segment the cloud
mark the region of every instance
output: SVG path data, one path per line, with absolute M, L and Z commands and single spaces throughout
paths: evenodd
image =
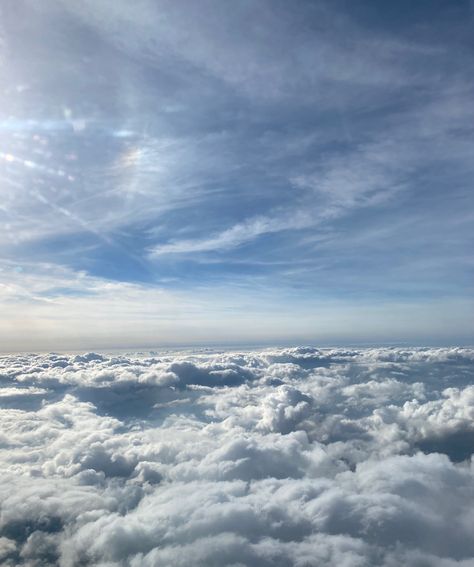
M 314 25 L 315 29 L 303 25 L 303 16 L 300 12 L 288 10 L 283 3 L 262 2 L 257 8 L 247 3 L 224 10 L 215 0 L 205 1 L 198 11 L 191 1 L 177 5 L 167 1 L 153 2 L 142 0 L 138 10 L 107 1 L 96 4 L 89 1 L 73 7 L 66 3 L 66 8 L 88 25 L 104 34 L 105 38 L 126 54 L 145 59 L 157 66 L 162 57 L 168 57 L 178 65 L 185 63 L 191 67 L 212 76 L 249 96 L 274 99 L 292 95 L 304 100 L 308 97 L 334 105 L 325 92 L 322 97 L 318 86 L 323 85 L 327 88 L 333 82 L 352 85 L 356 88 L 367 87 L 402 86 L 417 80 L 408 71 L 400 60 L 406 57 L 427 61 L 439 55 L 439 49 L 408 40 L 404 41 L 377 33 L 368 34 L 348 17 L 325 2 L 317 2 L 305 15 Z
M 303 2 L 295 8 L 282 1 L 243 2 L 223 9 L 220 1 L 206 0 L 197 8 L 193 2 L 137 0 L 137 6 L 106 0 L 81 3 L 21 0 L 2 5 L 3 72 L 0 162 L 2 284 L 0 288 L 2 307 L 1 336 L 10 349 L 25 348 L 22 338 L 34 335 L 30 348 L 55 348 L 64 334 L 63 348 L 90 348 L 85 342 L 94 330 L 91 347 L 130 344 L 130 329 L 141 329 L 136 344 L 151 345 L 155 339 L 186 343 L 212 340 L 227 333 L 226 340 L 244 342 L 250 330 L 267 321 L 266 330 L 255 334 L 257 342 L 317 340 L 338 323 L 335 343 L 352 339 L 363 317 L 346 315 L 385 299 L 393 308 L 388 319 L 382 309 L 369 334 L 356 340 L 380 340 L 380 326 L 397 329 L 397 317 L 405 319 L 391 340 L 412 340 L 414 325 L 426 320 L 415 340 L 431 342 L 430 330 L 445 327 L 449 342 L 472 340 L 472 327 L 463 322 L 471 316 L 470 261 L 472 226 L 472 74 L 470 70 L 469 22 L 461 7 L 452 10 L 438 2 L 421 21 L 416 10 L 380 13 L 377 7 L 341 2 Z M 237 334 L 212 322 L 235 312 L 253 313 L 253 301 L 262 309 L 251 324 L 236 322 Z M 200 312 L 211 310 L 216 317 L 182 320 L 182 314 L 196 312 L 195 300 L 204 288 L 209 293 Z M 108 282 L 118 301 L 91 299 Z M 412 310 L 432 300 L 430 322 Z M 87 325 L 83 312 L 101 314 L 86 331 L 70 329 Z M 187 298 L 158 293 L 161 285 L 186 292 Z M 151 304 L 158 323 L 139 325 Z M 164 318 L 180 322 L 176 332 L 162 326 Z M 325 305 L 338 301 L 345 303 L 328 316 Z M 433 318 L 450 319 L 456 309 L 455 323 L 441 326 Z M 58 279 L 57 285 L 44 285 L 47 270 Z M 284 305 L 289 307 L 284 319 L 273 321 Z M 276 338 L 277 328 L 288 334 Z M 116 323 L 125 312 L 127 321 Z
M 468 343 L 472 325 L 472 301 L 427 298 L 422 301 L 381 301 L 375 304 L 367 299 L 354 305 L 350 299 L 331 300 L 317 295 L 289 298 L 284 282 L 273 284 L 280 289 L 269 289 L 267 279 L 237 274 L 221 283 L 209 282 L 191 290 L 177 282 L 148 284 L 113 281 L 49 263 L 30 262 L 19 265 L 13 261 L 0 262 L 2 315 L 0 321 L 0 334 L 4 351 L 27 350 L 45 351 L 59 348 L 75 350 L 96 348 L 107 349 L 126 347 L 141 348 L 145 345 L 253 344 L 284 343 L 289 337 L 295 342 L 320 340 L 326 345 L 336 343 L 342 334 L 345 342 L 388 341 L 395 338 L 417 340 L 428 337 L 433 344 L 444 343 L 449 337 L 457 336 Z M 292 362 L 292 356 L 288 355 L 286 362 Z M 309 353 L 307 364 L 314 355 Z M 444 326 L 438 325 L 442 317 Z M 320 363 L 326 364 L 323 356 Z
M 474 479 L 472 470 L 474 398 L 469 380 L 474 352 L 466 348 L 421 348 L 322 349 L 298 347 L 255 351 L 203 351 L 114 354 L 43 354 L 8 355 L 0 358 L 0 456 L 1 474 L 0 553 L 4 565 L 108 565 L 117 567 L 162 564 L 183 567 L 192 559 L 195 565 L 243 566 L 348 565 L 469 567 L 474 557 L 472 541 Z
M 223 251 L 238 247 L 245 244 L 262 235 L 269 234 L 292 229 L 292 230 L 306 228 L 314 224 L 314 220 L 310 216 L 299 213 L 291 217 L 283 218 L 259 217 L 237 224 L 210 238 L 201 240 L 195 239 L 176 241 L 156 246 L 151 251 L 151 256 L 154 257 L 166 254 L 174 254 L 215 251 Z

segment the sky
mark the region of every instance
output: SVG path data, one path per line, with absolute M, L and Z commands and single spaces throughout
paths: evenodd
M 474 213 L 472 183 L 474 168 L 474 129 L 473 6 L 466 0 L 429 0 L 386 2 L 371 0 L 299 1 L 137 0 L 133 3 L 114 0 L 3 0 L 0 9 L 0 350 L 52 350 L 196 344 L 309 343 L 328 344 L 403 342 L 415 344 L 474 344 Z

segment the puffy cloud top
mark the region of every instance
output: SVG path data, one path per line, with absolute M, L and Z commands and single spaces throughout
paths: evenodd
M 5 356 L 0 358 L 0 530 L 0 560 L 5 566 L 96 565 L 107 567 L 144 566 L 261 567 L 364 566 L 469 567 L 474 565 L 474 471 L 471 458 L 474 446 L 474 388 L 470 383 L 474 362 L 474 349 L 322 349 L 298 348 L 242 352 L 195 351 L 110 355 L 91 353 L 74 356 L 58 354 Z

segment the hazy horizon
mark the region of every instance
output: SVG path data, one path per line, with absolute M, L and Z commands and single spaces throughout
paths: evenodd
M 31 354 L 45 355 L 49 354 L 72 355 L 95 353 L 103 355 L 128 354 L 137 356 L 160 355 L 168 353 L 188 353 L 193 352 L 198 353 L 241 352 L 249 352 L 275 349 L 300 347 L 305 348 L 315 348 L 324 351 L 341 348 L 367 350 L 378 348 L 396 349 L 400 348 L 421 349 L 442 349 L 457 348 L 470 349 L 474 348 L 474 344 L 469 342 L 463 343 L 458 341 L 451 343 L 393 341 L 389 342 L 336 342 L 287 341 L 251 343 L 240 342 L 230 343 L 221 342 L 193 343 L 169 343 L 115 346 L 111 347 L 101 346 L 94 348 L 90 345 L 85 344 L 77 348 L 53 349 L 0 350 L 0 356 Z

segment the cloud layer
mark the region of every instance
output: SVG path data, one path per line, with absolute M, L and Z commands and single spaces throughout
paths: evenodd
M 2 472 L 0 487 L 0 556 L 5 566 L 83 565 L 118 566 L 318 566 L 474 566 L 474 475 L 470 457 L 474 446 L 474 387 L 470 384 L 474 362 L 473 349 L 320 349 L 298 348 L 241 352 L 202 351 L 122 354 L 42 355 L 13 355 L 0 358 L 0 468 Z
M 172 344 L 248 344 L 317 342 L 326 339 L 337 344 L 405 341 L 410 344 L 473 344 L 473 194 L 474 76 L 472 65 L 472 8 L 468 1 L 429 0 L 389 2 L 330 0 L 236 2 L 179 0 L 81 0 L 5 0 L 0 3 L 0 247 L 0 339 L 5 350 L 94 349 Z M 139 323 L 151 304 L 165 306 L 175 329 L 156 324 L 142 332 Z M 183 322 L 180 312 L 189 313 L 199 296 L 214 308 L 212 316 Z M 108 307 L 89 306 L 92 296 L 109 285 L 115 296 L 97 300 Z M 85 328 L 82 313 L 102 311 L 100 320 Z M 254 312 L 256 321 L 228 324 L 229 312 L 244 318 Z M 62 307 L 43 309 L 44 296 Z M 65 327 L 75 331 L 61 342 Z M 149 299 L 165 293 L 167 300 Z M 322 314 L 331 302 L 330 316 Z

